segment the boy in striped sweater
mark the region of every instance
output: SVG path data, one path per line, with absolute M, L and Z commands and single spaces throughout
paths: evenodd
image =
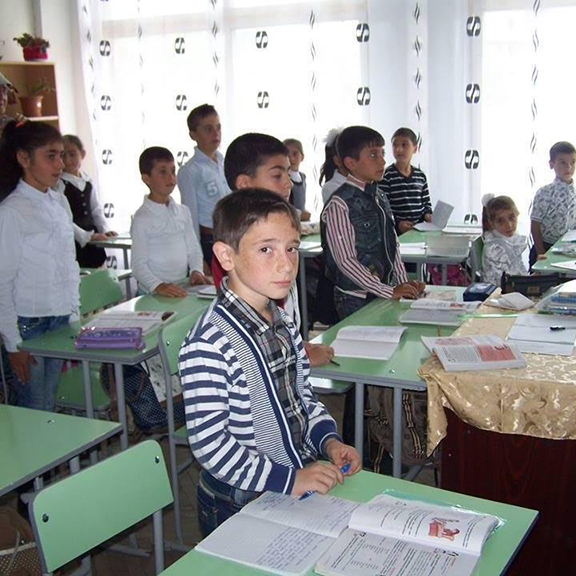
M 299 496 L 310 490 L 325 494 L 338 482 L 343 482 L 342 466 L 349 463 L 348 476 L 360 470 L 360 459 L 355 449 L 344 444 L 337 433 L 335 422 L 314 395 L 308 380 L 309 364 L 298 332 L 289 317 L 274 301 L 286 298 L 298 270 L 299 220 L 293 208 L 275 193 L 261 189 L 243 189 L 219 201 L 214 212 L 214 253 L 228 276 L 222 280 L 220 295 L 187 336 L 180 353 L 180 373 L 183 385 L 189 442 L 194 455 L 203 468 L 197 490 L 198 515 L 204 537 L 262 492 L 268 490 Z M 331 462 L 318 463 L 319 456 Z

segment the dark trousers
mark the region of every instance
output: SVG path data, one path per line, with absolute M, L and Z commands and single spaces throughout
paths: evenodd
M 538 256 L 535 245 L 532 245 L 529 255 L 529 266 L 530 272 L 532 271 L 532 267 L 536 262 L 538 258 Z M 553 245 L 554 244 L 548 244 L 550 243 L 543 242 L 543 245 L 546 253 Z
M 212 249 L 214 242 L 213 233 L 200 232 L 200 243 L 203 255 L 204 260 L 210 269 L 213 254 Z

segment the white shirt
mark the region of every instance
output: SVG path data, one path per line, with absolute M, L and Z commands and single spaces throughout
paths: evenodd
M 76 259 L 71 220 L 61 202 L 62 194 L 49 189 L 45 194 L 20 180 L 16 188 L 0 205 L 0 332 L 8 352 L 15 352 L 21 340 L 17 325 L 17 317 L 43 317 L 76 314 L 79 302 L 79 270 Z
M 484 232 L 483 238 L 484 242 L 483 253 L 482 280 L 486 282 L 490 282 L 499 287 L 502 273 L 506 272 L 512 275 L 527 275 L 528 271 L 523 259 L 523 254 L 527 247 L 527 239 L 525 236 L 514 234 L 510 237 L 506 236 L 495 230 Z
M 71 183 L 77 188 L 82 191 L 90 181 L 92 185 L 92 192 L 90 196 L 90 208 L 92 216 L 98 232 L 107 232 L 108 228 L 96 190 L 92 181 L 88 175 L 81 171 L 78 177 L 64 171 L 55 188 L 56 191 L 61 193 L 66 201 L 66 206 L 71 218 L 73 219 L 72 213 L 66 197 L 64 193 L 65 189 L 65 180 Z M 95 231 L 86 231 L 73 223 L 75 241 L 83 248 L 90 240 Z
M 347 181 L 347 177 L 342 175 L 339 171 L 335 171 L 333 177 L 322 186 L 322 196 L 324 204 L 326 203 L 334 192 Z
M 135 213 L 131 227 L 132 249 L 132 269 L 139 286 L 144 292 L 153 292 L 160 283 L 178 281 L 188 276 L 188 271 L 202 271 L 202 252 L 193 228 L 192 219 L 188 207 L 176 203 L 171 197 L 166 205 L 154 202 L 145 197 L 143 205 Z

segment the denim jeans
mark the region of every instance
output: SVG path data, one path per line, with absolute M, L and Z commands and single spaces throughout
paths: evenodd
M 24 383 L 17 381 L 16 386 L 16 405 L 24 407 L 42 410 L 53 411 L 55 404 L 55 395 L 61 372 L 63 363 L 60 359 L 34 357 L 37 364 L 29 363 L 30 376 L 28 381 Z M 61 327 L 67 324 L 70 316 L 30 317 L 18 317 L 18 327 L 21 337 L 25 341 Z
M 258 497 L 262 493 L 238 489 L 218 480 L 204 470 L 201 471 L 197 491 L 197 506 L 200 529 L 203 537 L 207 536 L 221 524 L 226 520 L 238 512 L 248 503 Z
M 334 301 L 337 313 L 340 320 L 344 319 L 363 307 L 376 298 L 373 294 L 368 294 L 365 299 L 347 294 L 335 288 L 334 291 Z

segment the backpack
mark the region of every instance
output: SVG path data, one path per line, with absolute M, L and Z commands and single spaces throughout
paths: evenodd
M 0 510 L 0 575 L 5 576 L 40 576 L 42 572 L 37 548 L 31 527 L 28 522 L 9 506 L 2 506 Z
M 167 432 L 168 425 L 165 400 L 160 402 L 152 384 L 148 371 L 141 365 L 123 365 L 123 372 L 125 399 L 132 413 L 135 426 L 142 432 L 146 434 L 163 433 Z M 114 364 L 104 363 L 101 368 L 101 381 L 103 388 L 112 401 L 116 400 L 114 372 Z M 173 399 L 175 428 L 185 425 L 185 417 L 184 402 L 181 396 Z

